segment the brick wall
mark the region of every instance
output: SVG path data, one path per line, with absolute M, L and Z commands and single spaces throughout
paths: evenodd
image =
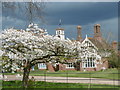
M 105 69 L 108 69 L 109 65 L 108 64 L 108 60 L 106 58 L 102 58 L 102 64 L 98 64 L 96 70 L 97 71 L 102 70 L 103 66 Z
M 74 68 L 66 68 L 66 70 L 77 70 Z
M 115 49 L 116 51 L 118 43 L 115 41 L 113 41 L 112 44 L 113 49 Z
M 82 64 L 81 62 L 78 66 L 77 64 L 77 68 L 66 68 L 66 65 L 62 64 L 58 64 L 55 68 L 51 63 L 47 63 L 47 70 L 49 70 L 51 72 L 60 71 L 64 70 L 62 71 L 67 70 L 72 70 L 85 71 L 83 70 L 88 71 L 98 71 L 102 69 L 102 67 L 105 67 L 107 69 L 109 65 L 108 64 L 108 60 L 106 58 L 102 58 L 102 64 L 97 64 L 97 67 L 95 68 L 82 68 Z M 46 69 L 42 69 L 40 70 L 44 70 Z
M 49 70 L 51 72 L 55 72 L 55 70 L 52 64 L 51 63 L 47 63 L 47 70 Z
M 82 67 L 82 62 L 80 62 L 80 66 L 79 70 L 82 71 L 85 69 L 83 68 Z
M 109 60 L 104 59 L 102 66 L 106 68 L 107 70 L 109 66 L 108 61 Z
M 59 64 L 59 70 L 61 71 L 62 70 L 66 70 L 66 66 L 63 64 Z
M 102 66 L 102 64 L 97 64 L 96 71 L 97 71 L 101 70 Z
M 87 71 L 96 71 L 96 68 L 88 68 L 84 69 Z

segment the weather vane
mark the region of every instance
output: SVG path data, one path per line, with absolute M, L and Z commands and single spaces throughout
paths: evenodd
M 61 27 L 61 18 L 59 21 L 59 27 Z

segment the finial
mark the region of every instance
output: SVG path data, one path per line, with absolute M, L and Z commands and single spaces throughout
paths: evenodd
M 61 18 L 59 21 L 59 28 L 61 25 Z

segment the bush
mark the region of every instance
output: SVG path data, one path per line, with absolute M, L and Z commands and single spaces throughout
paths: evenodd
M 120 68 L 119 61 L 118 61 L 120 57 L 119 54 L 118 56 L 116 52 L 112 52 L 111 56 L 109 58 L 109 62 L 108 60 L 109 64 L 109 67 L 112 68 Z

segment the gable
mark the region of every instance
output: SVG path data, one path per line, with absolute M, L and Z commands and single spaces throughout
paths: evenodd
M 87 35 L 86 37 L 82 42 L 82 46 L 85 47 L 91 47 L 97 50 L 99 49 L 87 38 Z

